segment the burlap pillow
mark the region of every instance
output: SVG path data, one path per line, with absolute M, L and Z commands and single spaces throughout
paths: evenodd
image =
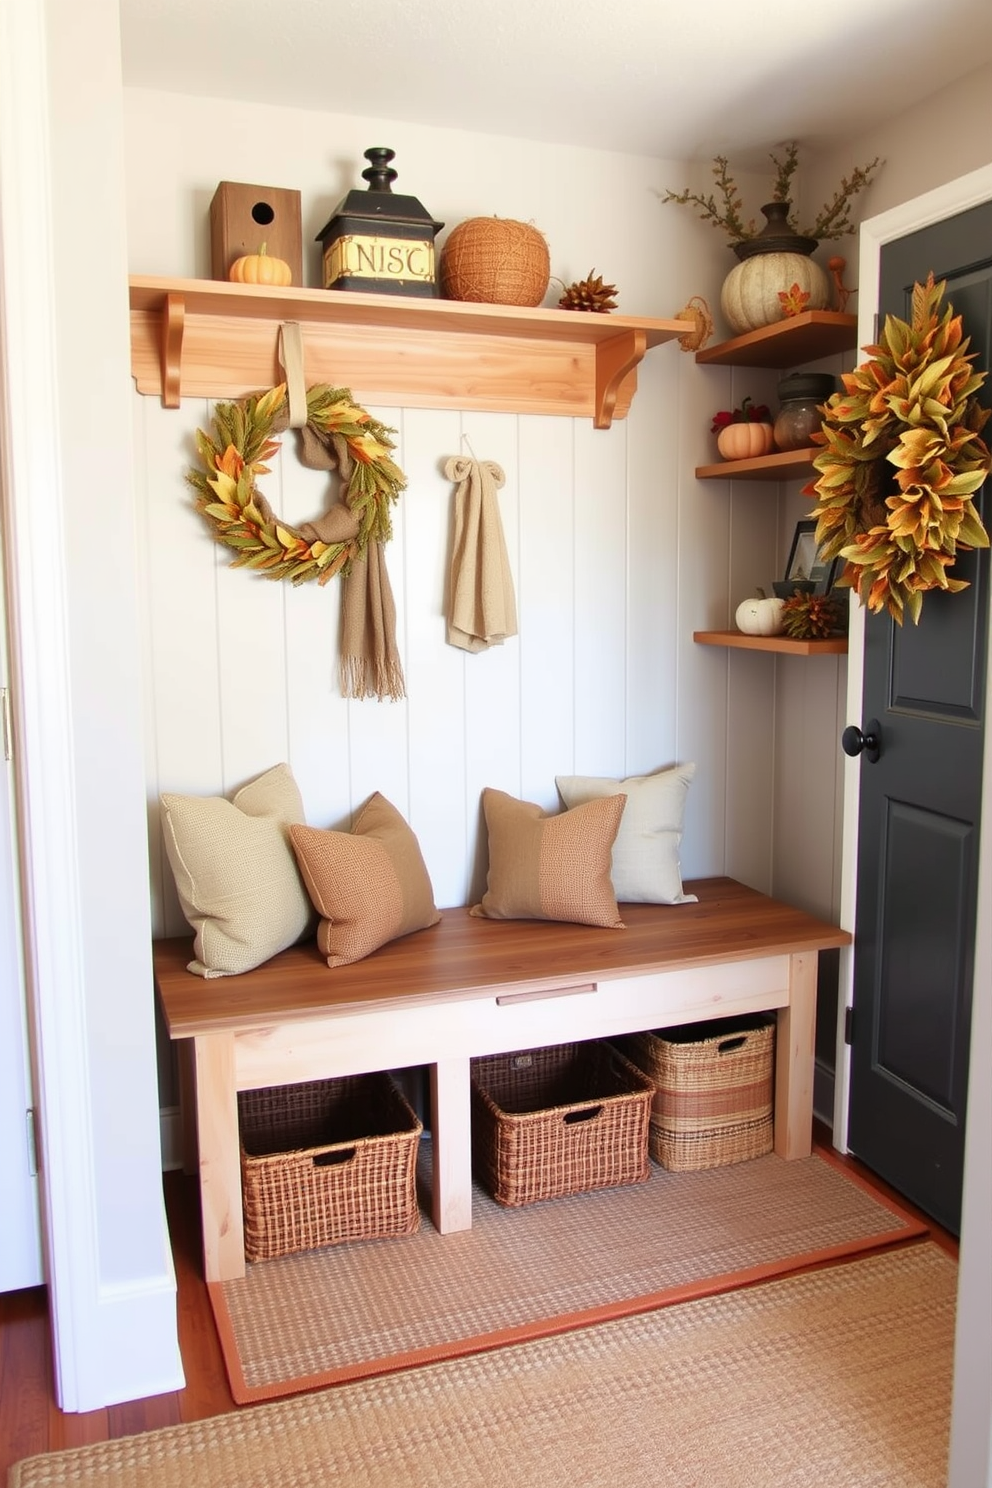
M 617 780 L 599 777 L 556 776 L 556 783 L 563 803 L 568 809 L 609 795 L 626 794 L 627 801 L 613 848 L 611 877 L 618 902 L 671 903 L 695 902 L 695 896 L 683 893 L 679 853 L 687 792 L 695 773 L 695 764 L 689 763 L 646 775 Z
M 624 928 L 610 877 L 611 853 L 626 799 L 616 794 L 558 814 L 548 814 L 540 807 L 488 787 L 482 797 L 488 831 L 489 861 L 487 889 L 480 904 L 472 907 L 471 915 L 499 919 L 537 919 L 567 921 L 603 927 Z
M 331 967 L 355 962 L 391 940 L 436 923 L 441 918 L 434 904 L 432 885 L 415 835 L 400 813 L 380 793 L 375 793 L 358 814 L 350 833 L 299 826 L 291 827 L 291 842 L 314 906 L 322 917 L 318 929 L 318 945 Z
M 301 796 L 288 765 L 279 764 L 240 789 L 231 800 L 166 793 L 161 796 L 163 836 L 183 911 L 195 934 L 195 957 L 188 969 L 206 978 L 247 972 L 300 939 L 312 925 L 313 912 L 288 839 L 288 826 L 305 820 Z

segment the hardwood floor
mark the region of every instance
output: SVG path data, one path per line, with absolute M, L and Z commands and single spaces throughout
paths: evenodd
M 231 1397 L 202 1274 L 196 1181 L 179 1173 L 168 1173 L 163 1180 L 178 1283 L 178 1323 L 181 1352 L 187 1383 L 183 1390 L 82 1414 L 63 1414 L 54 1402 L 46 1288 L 40 1288 L 0 1295 L 0 1484 L 5 1482 L 9 1465 L 23 1457 L 137 1433 L 177 1423 L 193 1421 L 239 1409 Z M 913 1208 L 851 1157 L 840 1160 L 913 1213 Z M 930 1222 L 931 1238 L 956 1257 L 957 1240 Z M 829 1132 L 818 1126 L 816 1137 L 818 1144 L 829 1147 Z

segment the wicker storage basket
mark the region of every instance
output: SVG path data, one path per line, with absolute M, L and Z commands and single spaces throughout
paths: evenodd
M 238 1093 L 246 1260 L 259 1261 L 343 1241 L 410 1234 L 420 1227 L 414 1173 L 422 1124 L 387 1074 L 369 1074 Z
M 511 1207 L 578 1192 L 645 1181 L 650 1173 L 647 1150 L 648 1126 L 653 1089 L 651 1082 L 617 1050 L 599 1040 L 522 1051 L 472 1060 L 473 1154 L 478 1175 L 496 1202 Z
M 764 1155 L 773 1147 L 773 1082 L 775 1018 L 762 1015 L 753 1015 L 633 1035 L 617 1041 L 624 1053 L 652 1079 L 655 1089 L 650 1128 L 649 1150 L 652 1157 L 670 1171 L 688 1171 L 727 1165 Z
M 550 281 L 550 257 L 547 243 L 540 231 L 528 223 L 494 217 L 476 217 L 460 222 L 449 234 L 441 250 L 440 273 L 443 293 L 447 298 L 464 301 L 537 307 L 543 299 Z

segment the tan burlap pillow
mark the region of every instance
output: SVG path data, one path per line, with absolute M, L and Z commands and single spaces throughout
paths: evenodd
M 188 969 L 206 978 L 247 972 L 300 939 L 312 925 L 313 912 L 288 839 L 288 826 L 304 821 L 303 801 L 288 765 L 280 763 L 239 790 L 231 800 L 166 793 L 161 797 L 163 837 L 184 914 L 195 933 L 195 957 Z
M 314 906 L 322 917 L 318 929 L 318 945 L 331 967 L 353 963 L 391 940 L 436 923 L 441 917 L 434 904 L 432 885 L 415 835 L 398 810 L 379 793 L 374 794 L 356 817 L 351 832 L 321 830 L 304 826 L 291 827 L 291 842 Z
M 571 809 L 589 801 L 616 794 L 626 794 L 627 801 L 612 852 L 612 881 L 618 902 L 671 903 L 695 902 L 695 896 L 684 894 L 681 876 L 680 853 L 684 812 L 689 786 L 695 774 L 695 763 L 687 763 L 650 774 L 617 780 L 604 777 L 556 776 L 556 784 L 565 807 Z
M 603 927 L 623 928 L 610 876 L 612 846 L 617 833 L 626 797 L 614 794 L 551 816 L 538 805 L 521 801 L 490 787 L 482 792 L 489 844 L 488 887 L 480 904 L 472 907 L 471 915 L 500 919 L 538 919 L 568 921 Z

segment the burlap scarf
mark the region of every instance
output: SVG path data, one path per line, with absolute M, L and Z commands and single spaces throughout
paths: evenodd
M 340 672 L 342 696 L 359 699 L 369 697 L 397 699 L 405 697 L 405 681 L 396 642 L 396 612 L 381 542 L 369 541 L 363 555 L 353 558 L 348 575 L 342 581 Z M 301 462 L 308 467 L 330 472 L 337 471 L 343 486 L 347 486 L 353 470 L 353 459 L 343 437 L 327 434 L 307 424 L 299 428 Z M 307 541 L 318 539 L 329 544 L 350 541 L 358 535 L 359 519 L 344 502 L 338 501 L 318 520 L 300 525 L 299 530 Z M 288 413 L 273 427 L 277 434 L 289 426 Z
M 496 492 L 505 482 L 504 472 L 497 463 L 455 456 L 447 459 L 443 470 L 447 478 L 457 483 L 454 501 L 454 527 L 450 573 L 447 637 L 449 644 L 476 653 L 517 634 L 515 596 Z

